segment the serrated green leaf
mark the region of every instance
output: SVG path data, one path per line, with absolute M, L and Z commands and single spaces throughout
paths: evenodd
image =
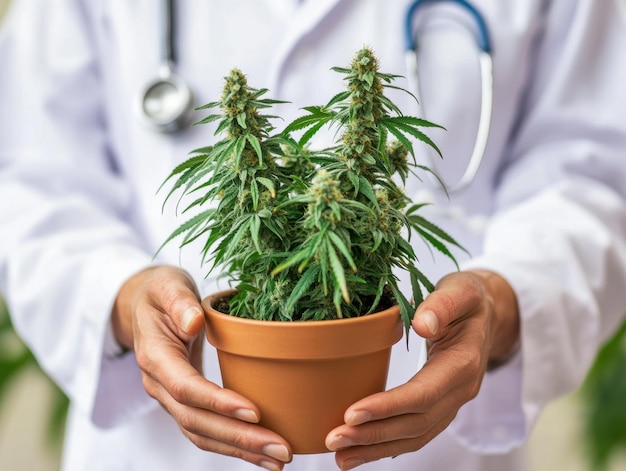
M 208 154 L 213 150 L 214 146 L 207 146 L 199 148 L 193 150 L 188 153 L 190 154 Z
M 326 104 L 325 108 L 329 109 L 339 102 L 347 100 L 350 97 L 351 93 L 350 91 L 345 91 L 338 93 L 330 99 L 328 103 Z
M 385 118 L 385 121 L 396 123 L 399 123 L 407 125 L 423 127 L 428 127 L 437 128 L 445 130 L 445 127 L 427 120 L 421 118 L 410 116 L 402 116 L 391 117 Z
M 215 210 L 212 207 L 198 214 L 176 228 L 161 245 L 155 253 L 155 257 L 157 256 L 165 245 L 175 238 L 186 232 L 193 227 L 199 222 L 210 218 L 210 217 Z
M 256 181 L 257 180 L 253 178 L 250 182 L 250 194 L 252 199 L 254 212 L 258 209 L 259 197 L 259 193 L 258 186 Z
M 299 251 L 280 264 L 272 270 L 271 274 L 274 276 L 280 273 L 286 269 L 308 259 L 309 257 L 308 253 L 304 251 Z
M 207 159 L 205 155 L 197 155 L 189 158 L 174 168 L 157 190 L 157 193 L 160 192 L 164 185 L 172 179 L 175 176 L 188 170 L 196 167 Z M 174 185 L 168 194 L 164 199 L 164 204 L 168 201 L 169 197 L 174 191 L 185 183 L 185 178 L 180 178 Z
M 455 265 L 458 271 L 459 265 L 454 256 L 445 245 L 438 239 L 434 237 L 428 232 L 418 227 L 417 230 L 422 237 L 427 240 L 429 244 L 440 252 L 448 257 Z
M 260 142 L 259 141 L 257 137 L 251 134 L 246 134 L 246 138 L 251 145 L 255 151 L 259 160 L 259 166 L 263 166 L 263 155 Z
M 313 125 L 305 132 L 303 134 L 298 143 L 301 147 L 304 147 L 330 119 L 321 119 L 318 123 Z
M 251 237 L 255 247 L 260 254 L 262 251 L 259 242 L 259 236 L 261 221 L 258 215 L 253 215 L 250 221 L 250 231 Z
M 332 269 L 334 276 L 334 278 L 340 289 L 342 297 L 347 304 L 350 300 L 345 276 L 345 272 L 341 263 L 338 257 L 334 248 L 329 241 L 326 241 L 325 247 Z
M 212 102 L 208 103 L 199 107 L 194 108 L 195 111 L 199 111 L 220 106 L 221 102 Z
M 393 126 L 400 131 L 413 136 L 419 140 L 425 143 L 435 150 L 439 156 L 443 158 L 443 156 L 440 150 L 436 144 L 425 134 L 414 127 L 413 126 L 398 122 L 394 122 Z
M 245 112 L 240 112 L 242 113 L 237 114 L 236 118 L 237 122 L 242 129 L 247 129 L 247 125 L 246 120 L 247 119 L 246 114 Z
M 411 286 L 412 288 L 413 300 L 416 306 L 418 306 L 423 302 L 424 298 L 421 290 L 420 279 L 417 274 L 418 270 L 410 270 L 410 276 Z
M 390 133 L 394 135 L 398 140 L 409 152 L 413 156 L 415 155 L 413 146 L 409 139 L 401 132 L 391 123 L 389 123 L 385 120 L 381 120 L 381 125 L 385 127 Z
M 257 177 L 256 179 L 258 183 L 262 184 L 265 188 L 267 188 L 270 193 L 270 194 L 274 199 L 276 196 L 276 192 L 274 184 L 269 178 L 263 177 Z
M 193 123 L 194 126 L 199 125 L 207 124 L 215 121 L 222 118 L 222 115 L 217 114 L 215 115 L 210 115 L 197 122 Z
M 328 231 L 328 236 L 332 242 L 334 246 L 338 248 L 349 264 L 352 269 L 356 272 L 357 268 L 355 263 L 348 249 L 345 244 L 337 234 L 332 231 Z
M 372 203 L 377 210 L 380 210 L 379 204 L 372 186 L 368 180 L 361 176 L 359 178 L 359 192 L 365 196 L 366 196 L 368 200 Z
M 339 73 L 346 74 L 350 74 L 351 72 L 351 70 L 347 68 L 339 67 L 331 67 L 331 71 L 332 70 Z
M 409 219 L 413 227 L 421 227 L 425 229 L 433 234 L 439 238 L 455 246 L 462 250 L 469 255 L 469 252 L 462 246 L 451 236 L 445 231 L 430 221 L 421 216 L 417 214 L 412 214 Z
M 310 287 L 315 281 L 319 272 L 319 266 L 315 265 L 310 265 L 304 272 L 298 281 L 298 282 L 292 291 L 286 303 L 286 308 L 288 311 L 292 311 L 299 300 L 308 292 Z
M 413 307 L 403 294 L 397 287 L 392 284 L 390 286 L 394 297 L 399 306 L 400 313 L 404 327 L 406 340 L 407 351 L 409 347 L 409 333 L 411 326 L 412 320 L 414 316 L 415 311 Z

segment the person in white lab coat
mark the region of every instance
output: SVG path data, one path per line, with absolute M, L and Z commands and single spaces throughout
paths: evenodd
M 619 0 L 474 0 L 491 30 L 494 54 L 494 105 L 491 132 L 484 160 L 470 188 L 447 199 L 416 180 L 409 181 L 409 194 L 435 201 L 428 216 L 458 239 L 473 256 L 466 259 L 459 253 L 462 270 L 422 255 L 422 269 L 440 285 L 417 311 L 408 353 L 402 341 L 393 352 L 388 392 L 362 400 L 346 412 L 347 423 L 330 433 L 326 442 L 335 453 L 293 457 L 284 438 L 255 424 L 259 410 L 245 398 L 220 388 L 214 349 L 204 343 L 199 298 L 214 290 L 217 281 L 205 277 L 192 248 L 179 254 L 173 244 L 152 260 L 157 248 L 179 222 L 155 192 L 167 174 L 192 149 L 209 144 L 211 132 L 198 126 L 173 135 L 154 134 L 135 118 L 133 103 L 140 88 L 155 75 L 159 64 L 160 22 L 155 1 L 14 0 L 0 35 L 0 289 L 7 298 L 16 328 L 49 374 L 62 386 L 72 401 L 63 461 L 63 470 L 235 470 L 287 468 L 296 471 L 361 467 L 365 470 L 523 470 L 523 444 L 545 403 L 578 387 L 597 350 L 623 316 L 626 305 L 626 51 L 626 25 Z M 382 72 L 405 74 L 402 28 L 408 0 L 223 0 L 205 1 L 176 1 L 177 72 L 192 86 L 197 106 L 213 100 L 230 68 L 237 66 L 247 74 L 251 86 L 270 88 L 272 97 L 290 101 L 275 112 L 292 119 L 302 106 L 325 103 L 342 84 L 330 67 L 347 65 L 354 52 L 367 43 L 379 56 Z M 474 43 L 464 15 L 448 4 L 430 7 L 415 23 L 420 25 L 423 112 L 448 130 L 431 136 L 444 152 L 437 171 L 448 183 L 459 179 L 473 146 L 480 103 L 480 83 Z M 422 369 L 419 355 L 422 336 L 431 340 L 430 358 Z M 422 112 L 407 95 L 398 100 L 405 115 Z

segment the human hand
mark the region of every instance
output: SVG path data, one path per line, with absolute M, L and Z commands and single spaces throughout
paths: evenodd
M 489 360 L 496 362 L 508 357 L 519 336 L 519 316 L 515 294 L 509 284 L 496 273 L 476 270 L 450 274 L 441 280 L 435 289 L 417 309 L 412 325 L 417 334 L 427 339 L 428 359 L 423 368 L 405 384 L 390 390 L 367 397 L 349 407 L 344 416 L 345 424 L 336 428 L 327 435 L 326 444 L 329 449 L 336 452 L 336 462 L 343 471 L 348 470 L 367 462 L 418 450 L 444 430 L 454 418 L 461 406 L 477 395 Z
M 200 449 L 240 458 L 270 470 L 279 470 L 292 458 L 288 443 L 277 434 L 258 425 L 260 411 L 251 401 L 232 391 L 222 388 L 202 377 L 202 352 L 204 325 L 204 317 L 195 284 L 186 272 L 176 267 L 161 266 L 149 268 L 138 273 L 125 282 L 118 294 L 112 314 L 112 324 L 117 340 L 126 348 L 134 350 L 138 364 L 141 369 L 144 387 L 149 395 L 157 400 L 177 422 L 184 435 Z

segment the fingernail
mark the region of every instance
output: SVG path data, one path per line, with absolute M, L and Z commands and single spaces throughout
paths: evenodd
M 353 411 L 347 414 L 346 420 L 346 424 L 352 426 L 356 426 L 370 421 L 372 417 L 370 413 L 366 411 L 359 410 L 357 411 Z
M 282 468 L 278 465 L 272 462 L 266 461 L 262 461 L 260 464 L 261 467 L 267 470 L 272 471 L 281 471 Z
M 289 450 L 283 445 L 279 444 L 269 444 L 263 447 L 263 453 L 273 458 L 283 462 L 288 462 L 291 458 Z
M 439 325 L 438 320 L 435 314 L 431 311 L 425 311 L 418 314 L 418 318 L 425 324 L 429 331 L 431 335 L 436 335 Z
M 327 444 L 327 448 L 332 451 L 335 451 L 355 445 L 354 442 L 348 437 L 341 435 L 337 435 L 331 438 Z
M 235 411 L 234 415 L 237 419 L 242 420 L 246 422 L 253 423 L 257 423 L 259 422 L 259 418 L 255 412 L 251 410 L 247 409 L 239 409 Z
M 194 321 L 198 316 L 202 315 L 202 311 L 197 307 L 190 307 L 185 310 L 182 315 L 181 322 L 181 327 L 185 332 L 189 332 L 191 326 Z
M 366 463 L 366 461 L 360 458 L 350 458 L 340 464 L 340 468 L 342 471 L 346 471 L 354 468 L 358 466 L 362 465 Z

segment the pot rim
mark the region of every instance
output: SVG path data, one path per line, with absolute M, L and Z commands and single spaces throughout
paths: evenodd
M 403 330 L 399 307 L 395 305 L 385 310 L 362 316 L 340 319 L 313 321 L 263 321 L 232 316 L 215 310 L 211 305 L 212 301 L 229 295 L 237 290 L 226 290 L 209 295 L 202 300 L 202 306 L 205 312 L 207 340 L 219 350 L 237 354 L 268 358 L 297 359 L 313 358 L 324 359 L 353 356 L 375 352 L 389 348 L 403 337 Z M 355 337 L 357 342 L 348 341 Z

